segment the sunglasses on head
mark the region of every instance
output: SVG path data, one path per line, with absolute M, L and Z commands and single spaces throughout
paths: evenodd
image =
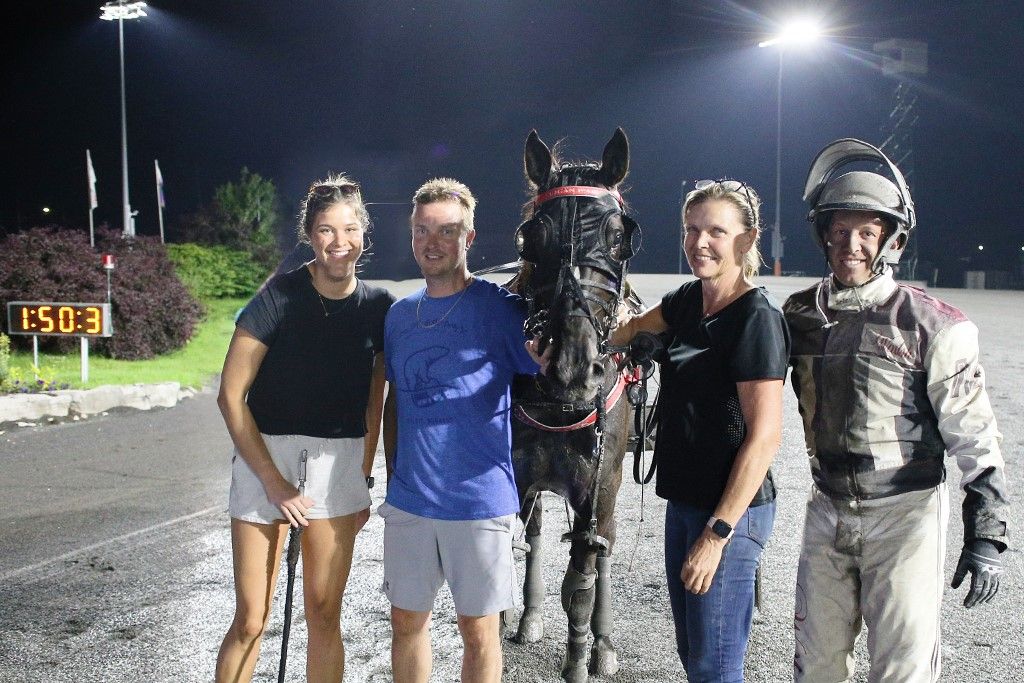
M 728 179 L 710 180 L 712 179 L 696 180 L 694 184 L 695 191 L 701 191 L 713 186 L 717 185 L 727 192 L 742 193 L 746 199 L 751 213 L 751 217 L 755 215 L 753 204 L 749 189 L 746 183 L 742 181 Z
M 312 186 L 309 191 L 309 196 L 324 199 L 334 198 L 338 196 L 349 197 L 359 195 L 360 191 L 358 186 L 349 182 L 344 184 L 324 184 Z

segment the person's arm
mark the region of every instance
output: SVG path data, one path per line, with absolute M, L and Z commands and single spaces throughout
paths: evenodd
M 712 515 L 735 527 L 765 479 L 768 469 L 780 446 L 781 434 L 783 379 L 764 379 L 736 383 L 737 391 L 746 429 L 746 436 L 738 452 L 724 491 Z M 697 594 L 706 593 L 710 588 L 727 541 L 705 527 L 701 535 L 693 545 L 681 571 L 681 578 L 687 591 Z
M 627 344 L 640 332 L 648 332 L 654 334 L 660 334 L 668 330 L 669 326 L 665 320 L 661 310 L 660 303 L 638 315 L 620 323 L 612 332 L 609 339 L 609 343 L 616 346 L 621 346 Z
M 659 334 L 667 331 L 669 327 L 661 312 L 661 307 L 660 303 L 652 308 L 648 309 L 639 315 L 628 319 L 622 322 L 614 329 L 609 337 L 609 344 L 616 346 L 621 346 L 627 344 L 640 332 L 648 332 L 654 334 Z M 531 357 L 540 367 L 541 374 L 545 374 L 551 359 L 551 352 L 550 347 L 546 347 L 543 354 L 538 353 L 540 339 L 535 337 L 526 342 L 526 348 Z
M 962 474 L 961 487 L 965 494 L 963 505 L 964 545 L 951 584 L 956 590 L 967 574 L 971 573 L 971 587 L 964 601 L 965 608 L 989 601 L 996 595 L 1003 570 L 1000 555 L 1007 546 L 1007 524 L 1008 500 L 1004 462 L 1000 448 L 1001 438 L 985 387 L 984 373 L 980 364 L 976 326 L 965 320 L 937 333 L 926 354 L 925 363 L 928 375 L 928 396 L 938 420 L 938 428 L 949 455 L 955 457 Z
M 366 415 L 367 432 L 364 441 L 363 473 L 365 478 L 371 476 L 377 448 L 380 440 L 382 416 L 384 408 L 386 379 L 385 378 L 385 366 L 383 352 L 377 352 L 374 357 Z
M 245 399 L 268 350 L 267 346 L 241 327 L 237 327 L 231 340 L 225 360 L 217 402 L 229 433 L 239 453 L 261 482 L 271 504 L 280 509 L 286 521 L 295 526 L 308 524 L 304 516 L 314 504 L 313 500 L 299 493 L 298 489 L 284 478 L 273 462 Z
M 383 444 L 385 456 L 387 481 L 389 482 L 394 470 L 394 464 L 397 447 L 397 403 L 395 385 L 389 384 L 383 412 Z

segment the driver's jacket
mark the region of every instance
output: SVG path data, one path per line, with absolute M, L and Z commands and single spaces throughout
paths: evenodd
M 1001 439 L 984 385 L 984 374 L 978 358 L 977 328 L 957 309 L 916 288 L 895 282 L 889 270 L 860 287 L 836 289 L 834 278 L 790 296 L 783 308 L 792 336 L 793 386 L 798 398 L 813 479 L 818 488 L 835 499 L 871 499 L 935 487 L 945 480 L 944 452 L 955 457 L 962 473 L 965 540 L 988 539 L 1005 547 L 1007 502 Z

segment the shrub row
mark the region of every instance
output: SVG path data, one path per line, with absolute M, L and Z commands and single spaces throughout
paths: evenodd
M 249 297 L 257 290 L 268 274 L 266 268 L 258 263 L 249 253 L 224 246 L 208 246 L 189 243 L 167 245 L 168 254 L 179 277 L 193 295 L 200 300 L 220 298 L 232 298 Z
M 202 308 L 178 278 L 164 246 L 156 238 L 139 236 L 125 240 L 118 231 L 100 230 L 96 232 L 96 249 L 91 248 L 85 231 L 63 230 L 51 225 L 10 235 L 0 244 L 0 315 L 7 330 L 6 302 L 21 300 L 77 302 L 102 302 L 107 300 L 107 282 L 100 258 L 101 253 L 114 254 L 117 265 L 111 276 L 111 296 L 114 336 L 93 342 L 95 351 L 113 358 L 128 359 L 145 359 L 177 349 L 186 344 L 202 314 Z M 77 339 L 64 337 L 39 337 L 40 348 L 69 353 L 77 344 Z M 18 343 L 24 344 L 29 337 L 21 337 Z

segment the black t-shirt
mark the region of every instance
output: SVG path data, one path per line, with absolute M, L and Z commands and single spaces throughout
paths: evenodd
M 244 309 L 236 323 L 269 347 L 246 399 L 260 432 L 273 435 L 296 434 L 326 438 L 359 438 L 366 434 L 365 416 L 374 355 L 383 350 L 384 318 L 395 298 L 384 289 L 371 287 L 359 280 L 352 295 L 340 300 L 320 298 L 313 286 L 308 268 L 303 267 L 272 278 Z
M 719 312 L 704 319 L 701 283 L 697 280 L 685 284 L 662 299 L 661 312 L 668 325 L 667 360 L 661 364 L 661 392 L 656 447 L 658 470 L 656 491 L 659 496 L 712 512 L 722 495 L 739 449 L 747 435 L 736 387 L 737 382 L 765 379 L 785 379 L 791 341 L 781 309 L 769 299 L 763 287 L 746 292 Z M 775 498 L 770 472 L 751 505 L 767 503 Z

